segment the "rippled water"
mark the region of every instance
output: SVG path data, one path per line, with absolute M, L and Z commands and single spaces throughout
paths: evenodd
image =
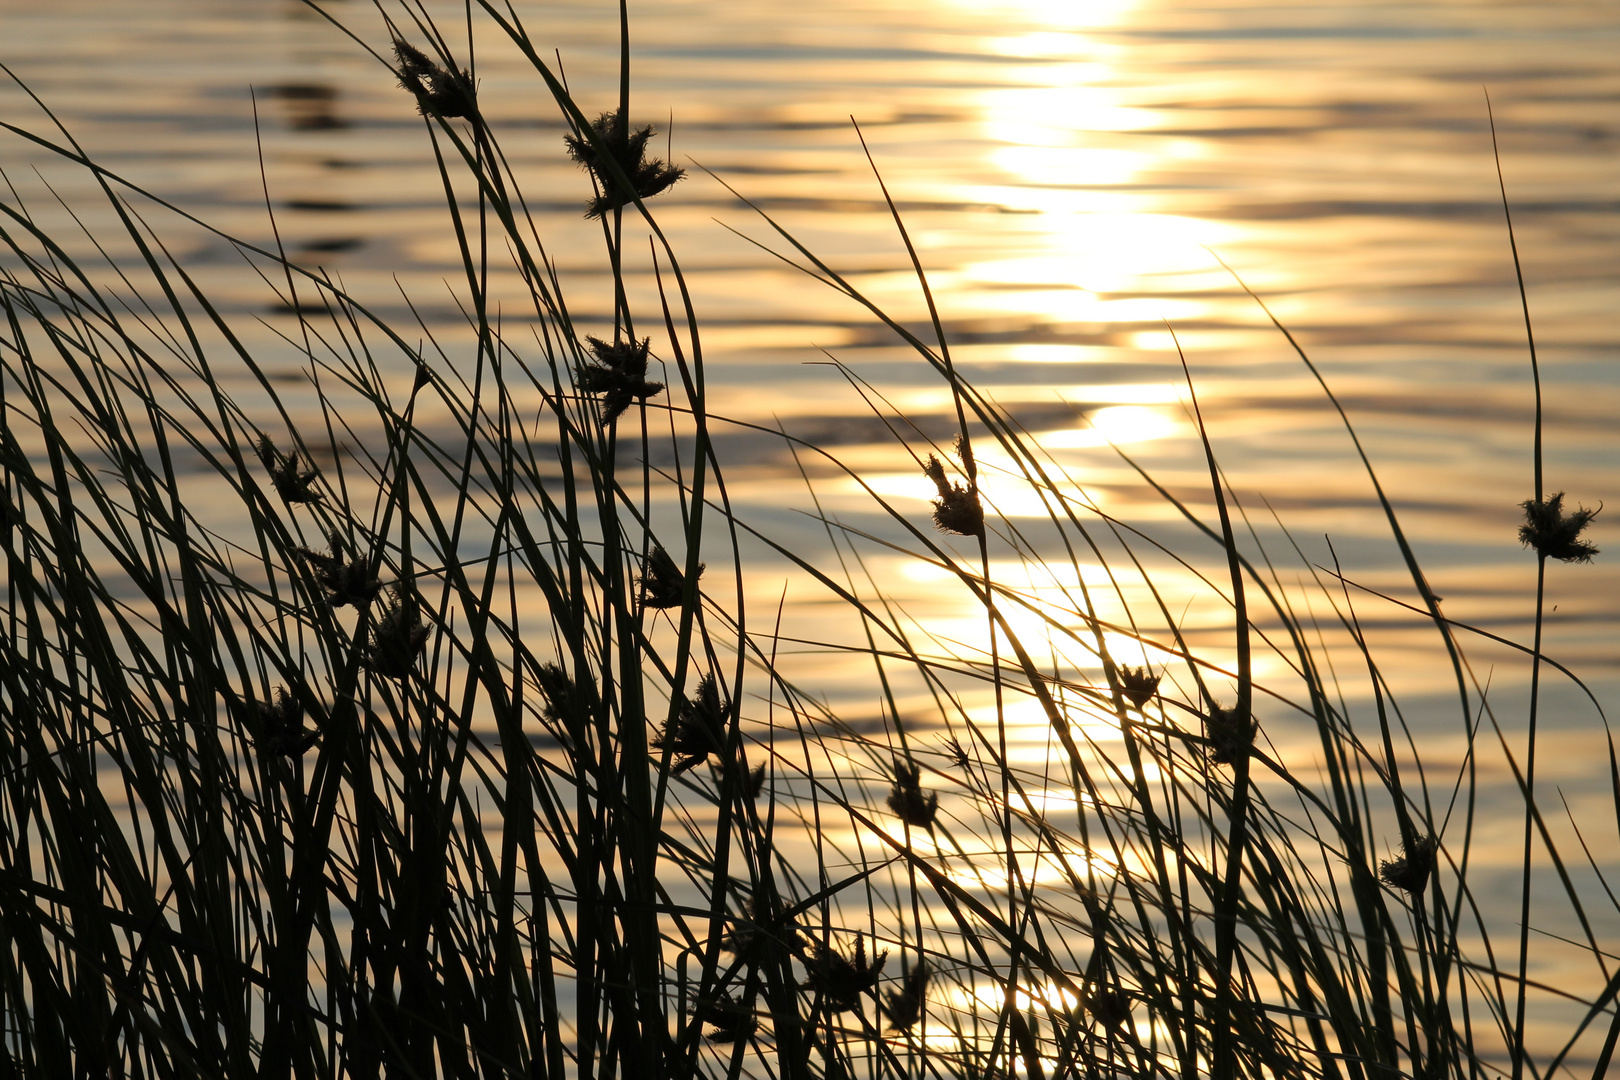
M 960 368 L 1019 414 L 1110 513 L 1175 537 L 1173 514 L 1105 445 L 1111 439 L 1200 508 L 1210 504 L 1168 322 L 1184 345 L 1217 453 L 1269 546 L 1286 548 L 1261 494 L 1316 563 L 1329 561 L 1324 532 L 1352 577 L 1410 596 L 1410 585 L 1347 436 L 1301 363 L 1219 259 L 1262 295 L 1338 391 L 1451 616 L 1527 641 L 1535 562 L 1515 542 L 1516 504 L 1530 496 L 1531 381 L 1486 108 L 1489 93 L 1543 369 L 1548 484 L 1584 504 L 1620 505 L 1620 333 L 1620 6 L 1612 2 L 1263 4 L 1218 0 L 657 1 L 631 7 L 636 117 L 660 124 L 691 176 L 655 206 L 690 278 L 705 327 L 713 410 L 832 442 L 884 492 L 926 513 L 929 484 L 896 452 L 821 349 L 855 368 L 915 417 L 946 416 L 950 401 L 933 375 L 861 310 L 721 227 L 769 240 L 769 229 L 704 169 L 713 170 L 891 310 L 916 323 L 925 310 L 851 120 L 858 122 L 926 265 Z M 104 164 L 230 231 L 270 239 L 255 150 L 255 99 L 271 204 L 288 250 L 401 316 L 396 282 L 438 326 L 456 318 L 446 285 L 461 273 L 420 122 L 386 72 L 299 3 L 0 1 L 0 53 Z M 612 299 L 582 207 L 587 181 L 564 157 L 554 108 L 521 60 L 486 36 L 477 57 L 485 104 L 528 186 L 578 312 L 601 317 Z M 1602 556 L 1594 566 L 1552 568 L 1549 652 L 1577 668 L 1605 701 L 1617 701 L 1617 563 Z M 595 1 L 518 5 L 543 51 L 554 48 L 587 112 L 615 101 L 616 13 Z M 724 439 L 733 491 L 751 514 L 814 555 L 827 547 L 780 447 L 737 434 Z M 1358 607 L 1417 724 L 1440 709 L 1451 678 L 1432 630 L 1369 597 Z M 1549 784 L 1562 783 L 1576 809 L 1606 800 L 1593 711 L 1557 685 L 1545 743 Z M 193 237 L 180 250 L 245 315 L 268 317 L 262 294 L 229 268 L 228 249 Z M 1527 665 L 1480 642 L 1474 659 L 1515 739 Z M 939 627 L 966 613 L 925 575 L 895 571 L 884 579 Z M 859 526 L 871 513 L 851 487 L 828 483 L 823 505 Z M 25 167 L 38 156 L 11 141 L 0 161 L 31 200 L 44 195 Z M 1213 607 L 1188 616 L 1211 649 L 1224 648 Z M 632 267 L 633 304 L 653 312 L 653 277 Z M 6 119 L 37 115 L 14 89 L 0 96 Z M 783 574 L 764 567 L 756 593 L 774 604 Z M 1517 844 L 1504 832 L 1500 860 L 1509 881 Z M 792 594 L 809 624 L 820 617 L 806 589 Z M 332 9 L 364 25 L 368 9 L 340 2 Z M 297 364 L 266 341 L 267 363 Z M 847 708 L 878 708 L 845 689 Z

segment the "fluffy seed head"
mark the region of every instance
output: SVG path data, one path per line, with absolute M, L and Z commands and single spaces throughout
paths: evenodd
M 588 205 L 586 217 L 600 218 L 639 199 L 650 198 L 669 189 L 684 176 L 684 170 L 647 154 L 647 145 L 655 130 L 650 124 L 631 132 L 627 122 L 618 110 L 601 113 L 589 126 L 597 141 L 582 133 L 564 136 L 570 157 L 588 170 L 594 179 L 599 192 Z M 615 174 L 610 160 L 630 183 L 628 191 Z M 598 148 L 598 143 L 607 150 L 605 156 Z
M 261 435 L 256 447 L 257 454 L 270 476 L 273 486 L 286 504 L 314 504 L 322 501 L 322 495 L 312 487 L 320 474 L 318 468 L 303 469 L 297 453 L 283 454 L 276 447 L 268 435 Z
M 410 675 L 429 635 L 429 630 L 422 624 L 418 600 L 397 583 L 390 590 L 371 632 L 371 639 L 365 665 L 375 674 L 383 677 L 403 679 Z
M 319 732 L 303 728 L 304 709 L 301 703 L 283 687 L 277 687 L 270 703 L 256 703 L 259 734 L 252 741 L 255 748 L 261 756 L 300 757 L 319 740 Z
M 1379 877 L 1385 884 L 1402 890 L 1415 897 L 1422 894 L 1435 867 L 1438 842 L 1431 834 L 1408 841 L 1403 841 L 1401 857 L 1381 861 L 1379 867 Z
M 948 480 L 942 463 L 930 453 L 923 470 L 936 487 L 939 496 L 934 500 L 934 521 L 940 530 L 960 535 L 978 537 L 984 534 L 984 519 L 982 505 L 976 488 Z
M 467 73 L 458 69 L 446 70 L 418 49 L 401 39 L 395 39 L 394 50 L 399 66 L 397 72 L 400 87 L 411 92 L 416 99 L 419 112 L 424 116 L 473 118 L 476 113 L 475 91 Z
M 1236 709 L 1227 709 L 1212 704 L 1208 715 L 1205 719 L 1206 736 L 1210 741 L 1208 756 L 1211 763 L 1223 765 L 1234 765 L 1245 758 L 1252 748 L 1259 722 L 1251 715 L 1241 717 Z
M 1593 544 L 1580 538 L 1581 533 L 1600 511 L 1580 507 L 1567 515 L 1563 509 L 1564 492 L 1558 492 L 1542 501 L 1528 500 L 1520 504 L 1525 513 L 1525 523 L 1519 528 L 1519 538 L 1522 544 L 1535 549 L 1542 558 L 1551 558 L 1567 562 L 1588 562 L 1600 551 Z
M 896 757 L 894 761 L 894 782 L 886 804 L 901 820 L 916 828 L 933 829 L 938 807 L 938 794 L 931 792 L 924 794 L 920 786 L 920 766 Z
M 1120 665 L 1118 669 L 1118 679 L 1122 693 L 1126 700 L 1138 709 L 1143 709 L 1156 694 L 1163 675 L 1152 675 L 1146 665 L 1135 669 L 1126 665 Z
M 891 1030 L 906 1031 L 913 1027 L 922 1018 L 926 988 L 931 972 L 927 959 L 920 959 L 903 978 L 900 989 L 887 991 L 884 1008 Z

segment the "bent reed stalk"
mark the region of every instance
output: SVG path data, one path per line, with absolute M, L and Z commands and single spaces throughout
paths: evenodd
M 708 412 L 700 317 L 648 202 L 682 178 L 634 124 L 625 36 L 617 109 L 589 117 L 509 6 L 478 2 L 557 102 L 613 280 L 611 335 L 585 333 L 479 97 L 475 59 L 409 0 L 370 38 L 338 23 L 420 111 L 463 266 L 464 337 L 393 324 L 283 252 L 228 237 L 293 321 L 278 345 L 301 358 L 313 404 L 294 401 L 149 220 L 183 211 L 96 165 L 66 129 L 4 128 L 88 173 L 119 232 L 58 234 L 13 194 L 1 202 L 0 541 L 6 557 L 0 741 L 0 1071 L 12 1076 L 1062 1078 L 1603 1076 L 1620 1032 L 1616 990 L 1578 888 L 1461 645 L 1471 628 L 1444 618 L 1365 454 L 1361 458 L 1459 687 L 1460 768 L 1428 768 L 1361 626 L 1357 584 L 1294 551 L 1314 592 L 1289 584 L 1221 469 L 1198 413 L 1217 523 L 1120 454 L 1193 531 L 1177 548 L 1099 509 L 1013 416 L 961 376 L 899 213 L 894 216 L 932 315 L 927 331 L 900 323 L 761 210 L 787 260 L 869 310 L 945 380 L 958 431 L 942 446 L 840 365 L 938 494 L 930 522 L 884 499 L 830 451 L 782 432 L 835 560 L 823 566 L 732 507 L 713 433 L 749 426 Z M 1476 731 L 1490 720 L 1598 977 L 1578 990 L 1531 984 L 1520 952 L 1504 959 L 1469 881 L 1478 821 Z M 748 620 L 742 576 L 750 544 L 786 561 L 844 605 L 857 643 L 818 643 L 869 663 L 880 723 L 841 717 L 790 676 L 791 634 Z M 961 587 L 986 625 L 981 645 L 932 636 L 882 588 L 874 561 L 900 554 Z M 1523 537 L 1539 561 L 1596 554 L 1579 535 L 1593 515 L 1542 495 L 1537 416 L 1537 482 Z M 1186 583 L 1227 605 L 1238 662 L 1232 671 L 1198 654 L 1174 613 Z M 858 483 L 888 531 L 855 528 L 820 507 L 819 479 Z M 629 235 L 646 229 L 661 302 L 636 311 L 623 285 Z M 1526 1041 L 1525 996 L 1568 999 L 1569 1029 L 1553 1044 Z M 1034 764 L 1009 747 L 1010 711 L 1026 705 L 1045 718 L 1054 748 Z M 1357 707 L 1328 651 L 1335 634 L 1365 667 Z M 498 272 L 520 279 L 528 308 L 520 320 L 494 300 Z M 1044 517 L 1001 515 L 997 499 L 1034 497 Z M 1253 675 L 1258 657 L 1287 674 L 1269 686 Z

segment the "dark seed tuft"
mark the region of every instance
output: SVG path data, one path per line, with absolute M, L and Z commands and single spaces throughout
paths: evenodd
M 1142 709 L 1156 696 L 1162 675 L 1152 675 L 1146 665 L 1135 669 L 1122 664 L 1118 670 L 1118 679 L 1123 697 L 1138 709 Z
M 603 423 L 611 423 L 626 411 L 633 401 L 643 401 L 663 391 L 664 384 L 646 380 L 650 339 L 632 340 L 610 343 L 587 334 L 586 339 L 593 356 L 578 368 L 576 384 L 581 393 L 600 395 Z
M 371 633 L 371 640 L 366 659 L 368 669 L 382 677 L 403 679 L 410 675 L 429 635 L 429 631 L 422 623 L 417 599 L 396 584 L 390 590 Z
M 775 910 L 767 896 L 757 892 L 743 907 L 741 914 L 731 918 L 729 928 L 721 940 L 721 949 L 745 957 L 764 941 L 771 940 L 787 943 L 799 940 L 799 929 L 784 911 Z
M 312 486 L 320 474 L 317 468 L 304 469 L 296 452 L 284 454 L 279 451 L 267 435 L 261 435 L 256 448 L 257 455 L 270 475 L 273 486 L 286 504 L 311 504 L 321 502 L 323 497 Z
M 947 480 L 943 464 L 931 453 L 923 470 L 936 486 L 939 495 L 934 501 L 934 521 L 942 531 L 968 536 L 984 536 L 983 510 L 975 485 L 964 486 L 960 483 Z
M 1522 544 L 1534 548 L 1542 558 L 1551 558 L 1567 562 L 1588 562 L 1600 551 L 1589 542 L 1579 538 L 1581 533 L 1600 511 L 1581 507 L 1566 515 L 1562 508 L 1564 493 L 1559 491 L 1541 502 L 1529 499 L 1521 504 L 1525 514 L 1525 523 L 1519 528 L 1519 538 Z
M 537 681 L 545 701 L 543 715 L 559 738 L 573 738 L 588 727 L 598 699 L 594 685 L 574 681 L 563 668 L 556 664 L 548 663 L 540 666 L 537 672 Z
M 671 755 L 674 774 L 678 775 L 695 767 L 707 759 L 710 753 L 720 757 L 725 745 L 726 720 L 730 711 L 730 702 L 723 699 L 714 676 L 708 675 L 701 680 L 696 694 L 681 704 L 677 716 L 661 736 L 652 741 L 652 746 Z
M 679 607 L 682 602 L 684 593 L 684 574 L 674 561 L 661 546 L 655 546 L 644 561 L 640 582 L 643 603 L 647 608 L 666 609 Z M 698 569 L 700 577 L 705 565 L 700 563 Z
M 927 959 L 920 959 L 904 977 L 900 989 L 887 991 L 884 1010 L 892 1030 L 907 1031 L 922 1018 L 926 986 L 931 973 Z
M 938 794 L 931 792 L 924 794 L 920 786 L 920 766 L 897 758 L 894 762 L 894 782 L 886 804 L 901 820 L 914 827 L 932 829 L 938 809 Z
M 303 728 L 304 709 L 301 703 L 283 687 L 277 687 L 270 703 L 255 703 L 259 732 L 252 741 L 255 749 L 261 756 L 297 758 L 301 756 L 319 740 L 319 732 Z
M 475 92 L 469 74 L 458 69 L 446 70 L 422 52 L 403 40 L 395 39 L 394 49 L 398 64 L 399 85 L 413 94 L 416 99 L 419 112 L 424 116 L 473 118 L 476 113 Z
M 1423 894 L 1435 866 L 1438 841 L 1432 836 L 1424 836 L 1412 841 L 1403 841 L 1401 856 L 1394 859 L 1381 861 L 1379 867 L 1379 878 L 1389 886 L 1400 889 L 1415 897 Z
M 589 126 L 610 156 L 604 157 L 589 137 L 582 133 L 564 136 L 570 157 L 590 172 L 600 193 L 588 204 L 587 217 L 599 218 L 636 200 L 650 198 L 669 189 L 684 176 L 684 170 L 647 154 L 647 145 L 654 132 L 654 127 L 646 126 L 631 133 L 625 120 L 617 109 L 602 114 Z M 631 185 L 631 190 L 626 190 L 615 175 L 609 160 L 615 163 Z
M 1258 728 L 1258 722 L 1252 715 L 1240 716 L 1236 709 L 1228 709 L 1212 704 L 1205 720 L 1206 737 L 1210 740 L 1207 757 L 1213 764 L 1234 765 L 1246 758 L 1252 748 Z
M 821 993 L 826 1007 L 834 1014 L 856 1008 L 862 995 L 874 991 L 887 957 L 887 951 L 878 954 L 868 963 L 863 936 L 857 935 L 854 957 L 846 957 L 829 946 L 803 942 L 806 952 L 802 959 L 811 985 Z
M 334 608 L 351 605 L 358 609 L 368 605 L 378 594 L 382 587 L 380 581 L 371 576 L 369 563 L 365 560 L 349 558 L 340 534 L 334 530 L 329 535 L 330 555 L 305 548 L 298 548 L 297 552 L 308 563 L 330 606 Z
M 1086 1010 L 1104 1029 L 1113 1030 L 1123 1028 L 1131 1019 L 1131 997 L 1120 989 L 1096 989 L 1085 995 L 1084 1004 Z
M 733 1044 L 746 1039 L 758 1029 L 758 1021 L 751 1005 L 727 998 L 715 1003 L 705 1010 L 704 1022 L 709 1026 L 705 1034 L 706 1041 L 717 1044 Z

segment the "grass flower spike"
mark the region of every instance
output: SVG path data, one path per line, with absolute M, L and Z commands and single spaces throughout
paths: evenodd
M 331 607 L 336 608 L 348 605 L 361 609 L 376 598 L 382 587 L 381 582 L 371 576 L 369 564 L 364 560 L 348 558 L 341 536 L 335 529 L 329 536 L 330 555 L 305 548 L 298 548 L 298 552 L 310 566 Z
M 938 807 L 938 794 L 931 792 L 925 794 L 920 788 L 920 766 L 897 758 L 894 762 L 894 783 L 886 804 L 900 819 L 913 827 L 929 829 L 933 828 Z
M 396 585 L 390 589 L 382 611 L 373 628 L 366 664 L 372 672 L 383 677 L 403 679 L 410 675 L 430 633 L 422 623 L 419 606 L 414 597 L 407 595 L 402 587 Z
M 923 470 L 936 487 L 939 496 L 934 500 L 934 521 L 941 530 L 959 535 L 979 537 L 984 533 L 983 512 L 976 486 L 964 487 L 961 483 L 948 481 L 942 463 L 931 453 Z
M 913 1027 L 922 1017 L 926 986 L 931 973 L 930 967 L 926 959 L 920 959 L 903 978 L 901 989 L 888 991 L 885 996 L 884 1012 L 893 1031 L 906 1031 Z
M 726 719 L 730 711 L 730 703 L 722 698 L 715 678 L 709 674 L 701 680 L 696 694 L 681 705 L 678 715 L 667 730 L 651 743 L 654 748 L 671 754 L 674 774 L 684 773 L 700 764 L 711 754 L 720 755 L 724 747 Z
M 317 468 L 304 469 L 296 452 L 285 454 L 281 453 L 267 435 L 261 435 L 255 451 L 269 473 L 273 486 L 286 504 L 311 504 L 321 502 L 323 496 L 312 487 L 320 474 Z
M 1126 700 L 1140 711 L 1156 696 L 1162 675 L 1152 675 L 1147 667 L 1133 668 L 1127 665 L 1121 665 L 1118 669 L 1118 679 L 1121 691 Z
M 599 142 L 605 146 L 619 170 L 629 181 L 633 190 L 627 191 L 619 181 L 611 167 L 591 139 L 582 133 L 564 136 L 570 157 L 590 172 L 599 190 L 588 206 L 587 217 L 598 218 L 632 203 L 637 199 L 646 199 L 668 190 L 684 176 L 684 170 L 660 159 L 647 157 L 647 143 L 655 132 L 652 126 L 645 126 L 631 133 L 626 118 L 616 110 L 600 114 L 590 127 Z
M 643 401 L 663 391 L 664 384 L 646 380 L 649 346 L 649 339 L 631 340 L 611 344 L 588 334 L 586 338 L 593 357 L 579 368 L 576 383 L 581 392 L 601 396 L 604 422 L 611 423 L 624 413 L 633 401 Z
M 666 609 L 680 607 L 684 593 L 684 575 L 672 558 L 661 546 L 655 546 L 644 561 L 640 582 L 643 603 L 649 608 Z M 699 564 L 698 572 L 700 577 L 705 564 Z
M 803 960 L 811 985 L 821 993 L 827 1009 L 835 1013 L 855 1009 L 863 995 L 874 991 L 887 957 L 887 951 L 878 953 L 869 963 L 862 935 L 857 934 L 854 957 L 847 957 L 829 946 L 816 944 L 809 948 Z
M 1519 538 L 1522 544 L 1535 549 L 1542 558 L 1551 558 L 1566 562 L 1589 562 L 1600 550 L 1579 536 L 1600 511 L 1581 507 L 1566 515 L 1563 509 L 1564 492 L 1557 492 L 1543 501 L 1527 500 L 1521 504 L 1525 514 L 1525 523 L 1519 528 Z
M 1104 1029 L 1113 1030 L 1125 1027 L 1130 1022 L 1132 1000 L 1128 994 L 1118 989 L 1096 989 L 1085 995 L 1084 1008 Z
M 1235 765 L 1251 751 L 1258 728 L 1258 722 L 1252 715 L 1240 716 L 1235 708 L 1228 709 L 1212 704 L 1208 716 L 1205 720 L 1206 737 L 1211 741 L 1207 756 L 1211 763 L 1223 765 Z
M 252 741 L 255 748 L 262 756 L 295 758 L 301 756 L 319 740 L 319 732 L 303 728 L 304 708 L 284 687 L 277 687 L 271 703 L 260 703 L 256 705 L 259 733 Z
M 1379 878 L 1387 885 L 1402 890 L 1415 897 L 1422 895 L 1436 864 L 1437 840 L 1432 836 L 1425 836 L 1409 842 L 1403 842 L 1401 856 L 1394 859 L 1381 861 L 1379 865 Z
M 444 69 L 422 52 L 403 40 L 397 38 L 394 42 L 400 87 L 411 92 L 416 98 L 419 112 L 424 116 L 444 118 L 473 118 L 476 113 L 475 97 L 470 77 L 464 71 Z

